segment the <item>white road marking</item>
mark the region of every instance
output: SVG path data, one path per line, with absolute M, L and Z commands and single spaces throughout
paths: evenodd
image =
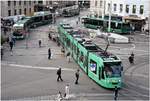
M 8 64 L 2 63 L 2 65 L 8 65 L 14 67 L 28 68 L 33 69 L 39 69 L 52 70 L 56 70 L 60 67 L 44 67 L 34 66 L 26 65 L 12 64 Z M 63 68 L 62 69 L 62 70 L 67 71 L 75 71 L 75 69 Z

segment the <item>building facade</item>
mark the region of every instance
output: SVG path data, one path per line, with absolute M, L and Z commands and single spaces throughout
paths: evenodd
M 141 30 L 141 29 L 145 23 L 145 20 L 148 20 L 150 16 L 150 0 L 91 0 L 90 3 L 91 7 L 90 5 L 90 12 L 91 10 L 90 14 L 94 15 L 99 17 L 100 16 L 104 17 L 105 15 L 109 15 L 110 12 L 112 14 L 110 15 L 117 16 L 121 16 L 123 20 L 123 21 L 128 22 L 130 22 L 138 31 L 138 29 Z
M 25 1 L 19 0 L 21 1 L 0 1 L 1 3 L 1 17 L 13 16 L 18 15 L 23 15 L 21 14 L 28 15 L 32 15 L 34 12 L 34 5 L 38 2 L 34 1 Z
M 115 15 L 121 16 L 125 16 L 134 15 L 143 19 L 144 18 L 149 17 L 150 9 L 150 1 L 148 0 L 91 0 L 90 3 L 90 9 L 91 13 L 99 16 L 106 15 L 110 14 L 109 13 L 110 6 L 111 8 L 111 13 Z

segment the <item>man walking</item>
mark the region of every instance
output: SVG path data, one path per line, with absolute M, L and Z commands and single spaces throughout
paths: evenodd
M 12 51 L 13 45 L 13 41 L 10 41 L 9 43 L 10 47 L 10 51 Z
M 41 40 L 39 40 L 39 47 L 41 47 Z
M 114 99 L 116 101 L 117 100 L 118 94 L 118 89 L 116 85 L 114 92 L 114 96 L 115 94 Z
M 76 78 L 75 84 L 78 84 L 79 74 L 79 68 L 75 74 Z
M 57 75 L 58 75 L 57 81 L 59 81 L 59 78 L 62 82 L 63 81 L 61 77 L 61 69 L 60 67 L 57 71 Z
M 49 47 L 48 52 L 48 59 L 51 59 L 51 49 Z

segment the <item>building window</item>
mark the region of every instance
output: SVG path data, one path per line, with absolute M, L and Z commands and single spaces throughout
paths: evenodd
M 132 12 L 132 13 L 136 13 L 136 5 L 133 5 Z
M 108 3 L 108 7 L 107 10 L 110 11 L 110 3 Z
M 95 2 L 95 7 L 97 7 L 97 0 Z
M 100 7 L 101 9 L 103 5 L 103 1 L 101 0 L 100 3 Z
M 11 1 L 8 1 L 8 6 L 12 5 L 11 4 Z
M 19 14 L 21 15 L 22 14 L 22 10 L 20 8 L 19 10 Z
M 52 1 L 49 1 L 50 6 L 52 3 Z
M 19 5 L 21 5 L 21 1 L 19 1 Z
M 143 14 L 144 10 L 144 5 L 140 5 L 140 14 Z
M 8 10 L 8 16 L 11 16 L 11 10 Z
M 36 2 L 37 1 L 34 1 L 34 5 Z
M 117 9 L 117 4 L 114 4 L 114 11 L 118 10 Z
M 129 13 L 129 5 L 126 5 L 126 13 Z
M 120 14 L 123 10 L 123 4 L 120 4 Z
M 26 16 L 26 8 L 24 8 L 24 13 Z
M 29 1 L 29 5 L 31 5 L 31 1 Z
M 16 1 L 14 1 L 14 6 L 16 6 Z
M 17 15 L 17 11 L 18 10 L 14 9 L 14 15 Z
M 24 1 L 24 5 L 26 5 L 26 1 Z
M 31 8 L 29 8 L 29 12 L 31 15 Z

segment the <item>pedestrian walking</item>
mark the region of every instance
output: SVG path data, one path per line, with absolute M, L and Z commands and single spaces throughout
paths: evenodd
M 48 52 L 48 59 L 51 59 L 51 49 L 49 47 Z
M 80 17 L 78 17 L 78 21 L 80 22 Z
M 78 21 L 76 21 L 76 25 L 78 25 Z
M 71 57 L 70 52 L 69 51 L 66 56 L 67 56 L 67 60 L 69 64 Z
M 9 43 L 10 47 L 10 51 L 12 51 L 13 45 L 13 41 L 10 41 Z
M 60 67 L 57 71 L 57 76 L 58 74 L 57 81 L 59 81 L 59 78 L 62 82 L 63 80 L 61 76 L 61 69 Z
M 4 52 L 3 46 L 1 46 L 1 60 L 3 58 Z
M 14 45 L 15 47 L 16 40 L 13 36 L 11 40 L 12 40 Z
M 133 51 L 132 53 L 129 57 L 128 59 L 129 59 L 130 64 L 134 64 L 134 56 Z
M 114 100 L 116 101 L 118 96 L 118 90 L 117 85 L 114 90 Z
M 39 47 L 41 47 L 41 40 L 39 40 Z
M 76 79 L 75 84 L 78 84 L 79 76 L 79 68 L 75 74 Z
M 69 90 L 70 88 L 68 83 L 65 87 L 65 92 L 64 96 L 67 100 L 69 97 Z

